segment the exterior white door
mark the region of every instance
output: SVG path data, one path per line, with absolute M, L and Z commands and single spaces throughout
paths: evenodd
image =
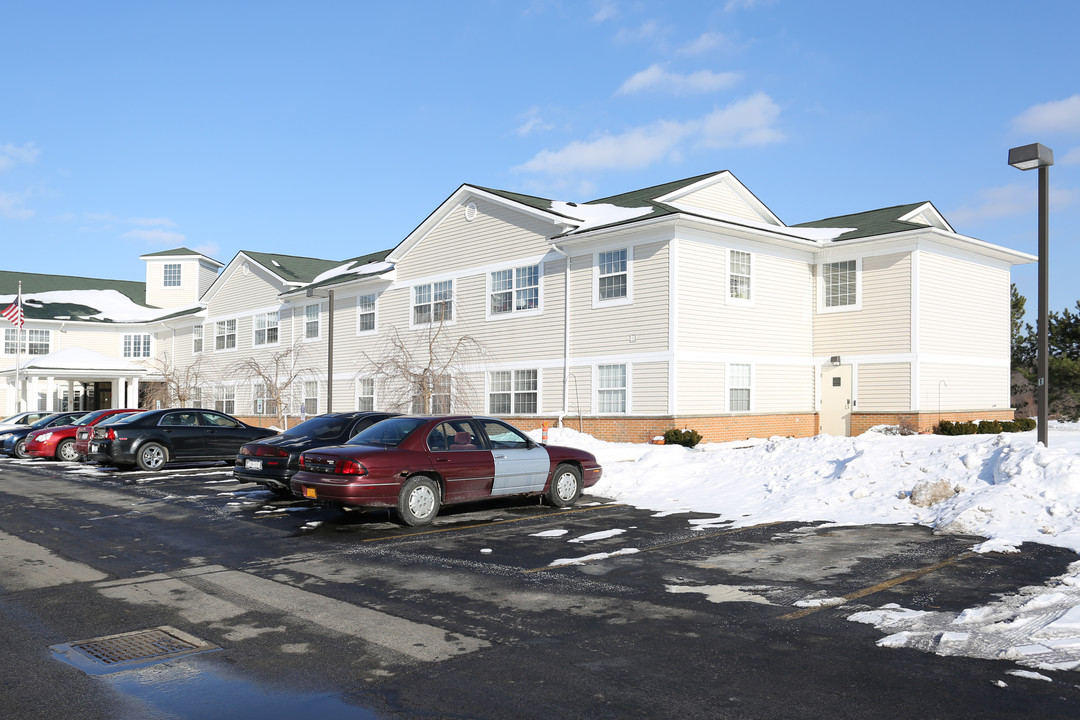
M 852 384 L 852 367 L 848 365 L 824 367 L 822 371 L 822 382 L 820 420 L 822 433 L 839 436 L 849 436 L 853 401 Z

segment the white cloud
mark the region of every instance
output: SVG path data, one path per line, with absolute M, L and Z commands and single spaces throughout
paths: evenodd
M 35 162 L 40 152 L 32 143 L 27 143 L 23 145 L 17 145 L 10 143 L 0 145 L 0 171 L 5 171 L 14 167 L 19 164 L 31 164 Z
M 975 203 L 957 208 L 944 213 L 953 225 L 975 224 L 999 218 L 1022 215 L 1037 212 L 1037 189 L 1035 183 L 1015 183 L 1009 185 L 982 189 L 977 193 L 978 197 Z M 1070 205 L 1076 200 L 1077 193 L 1073 190 L 1061 188 L 1050 188 L 1050 202 L 1052 207 L 1058 208 Z
M 617 14 L 617 8 L 616 3 L 612 0 L 601 0 L 601 2 L 596 3 L 597 9 L 591 19 L 595 22 L 603 22 L 613 17 Z
M 1076 147 L 1068 151 L 1058 160 L 1056 162 L 1062 165 L 1076 165 L 1080 164 L 1080 147 Z
M 167 218 L 131 218 L 126 221 L 133 225 L 147 227 L 161 226 L 162 227 L 176 227 L 176 223 Z
M 0 191 L 0 217 L 12 219 L 24 219 L 34 216 L 34 211 L 27 208 L 24 205 L 31 193 L 12 193 Z
M 1061 132 L 1080 133 L 1080 95 L 1075 95 L 1067 99 L 1040 104 L 1027 109 L 1011 121 L 1015 130 L 1025 132 Z
M 696 38 L 682 47 L 677 49 L 677 53 L 685 55 L 701 55 L 715 50 L 732 48 L 734 44 L 728 36 L 722 33 L 714 32 L 706 32 Z
M 625 81 L 616 94 L 630 94 L 651 90 L 657 90 L 679 95 L 708 93 L 733 87 L 741 78 L 741 74 L 734 72 L 715 73 L 706 69 L 688 74 L 669 73 L 661 64 L 655 64 L 635 74 Z
M 155 244 L 176 245 L 181 245 L 185 242 L 186 238 L 183 234 L 165 230 L 155 229 L 135 229 L 124 233 L 121 237 L 127 239 L 131 239 L 143 241 Z
M 760 6 L 772 4 L 773 0 L 729 0 L 725 5 L 724 10 L 728 12 L 732 12 L 743 9 L 751 9 L 757 6 Z
M 631 129 L 621 134 L 604 133 L 590 140 L 575 141 L 557 150 L 543 150 L 515 170 L 527 172 L 546 173 L 554 175 L 571 172 L 613 169 L 634 169 L 648 166 L 664 160 L 677 161 L 683 156 L 683 146 L 715 148 L 769 144 L 780 141 L 785 137 L 774 125 L 779 116 L 779 107 L 764 92 L 737 101 L 702 118 L 683 122 L 666 120 Z
M 197 252 L 212 258 L 217 258 L 217 255 L 220 251 L 219 246 L 215 243 L 210 242 L 191 248 Z
M 540 111 L 538 107 L 534 106 L 518 117 L 524 121 L 516 128 L 516 133 L 521 136 L 526 136 L 536 132 L 541 132 L 553 129 L 553 125 L 544 121 L 540 115 Z
M 627 43 L 642 40 L 647 40 L 658 36 L 660 32 L 660 25 L 654 20 L 649 20 L 637 28 L 623 28 L 618 31 L 615 37 L 616 42 Z

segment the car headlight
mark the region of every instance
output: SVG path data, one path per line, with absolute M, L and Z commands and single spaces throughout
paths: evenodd
M 34 439 L 40 442 L 46 442 L 51 438 L 52 434 L 50 431 L 50 433 L 46 433 L 38 436 Z
M 6 433 L 0 434 L 0 441 L 4 441 L 12 436 L 12 433 L 8 432 L 10 433 Z

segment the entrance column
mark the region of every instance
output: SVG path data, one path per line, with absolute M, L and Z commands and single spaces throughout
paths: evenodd
M 67 398 L 64 409 L 67 411 L 73 411 L 75 408 L 75 388 L 74 390 L 75 383 L 74 379 L 69 379 L 67 383 Z M 80 403 L 79 410 L 84 409 Z
M 137 376 L 130 379 L 129 387 L 131 396 L 127 403 L 120 406 L 121 407 L 139 408 L 139 380 Z
M 46 394 L 46 404 L 44 410 L 51 413 L 55 411 L 56 407 L 55 397 L 56 393 L 56 389 L 55 378 L 50 376 L 45 378 Z
M 126 396 L 127 380 L 121 377 L 117 377 L 114 381 L 114 389 L 111 400 L 111 408 L 115 409 L 124 407 L 123 402 Z

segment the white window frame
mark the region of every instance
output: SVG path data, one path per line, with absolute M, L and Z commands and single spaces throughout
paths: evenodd
M 135 332 L 123 334 L 121 344 L 121 356 L 124 358 L 151 358 L 151 341 L 152 335 L 149 333 L 142 333 Z
M 486 319 L 491 320 L 499 320 L 539 315 L 543 314 L 543 294 L 544 262 L 530 264 L 502 267 L 486 271 Z M 521 292 L 535 288 L 537 295 L 535 307 L 522 309 L 518 309 L 518 297 Z M 507 293 L 510 297 L 510 310 L 499 312 L 493 312 L 493 295 Z M 536 270 L 536 286 L 519 284 L 521 272 Z M 496 289 L 494 275 L 500 273 L 510 273 L 510 287 Z
M 219 320 L 214 322 L 214 352 L 233 352 L 237 350 L 237 319 L 233 318 L 231 319 Z M 228 345 L 230 336 L 232 340 L 232 346 Z M 219 343 L 219 338 L 224 341 Z
M 752 363 L 727 363 L 725 370 L 725 407 L 727 413 L 754 413 L 755 401 L 754 384 L 755 376 L 755 369 Z M 732 394 L 733 390 L 746 390 L 748 394 L 747 402 L 748 408 L 733 409 Z M 734 368 L 746 368 L 745 372 L 748 385 L 734 383 Z
M 251 402 L 252 415 L 267 417 L 276 417 L 278 413 L 274 400 L 269 391 L 268 385 L 264 382 L 257 381 L 252 383 Z
M 616 246 L 597 249 L 593 255 L 593 272 L 592 305 L 595 308 L 633 304 L 633 246 Z M 624 297 L 600 299 L 600 281 L 602 277 L 609 277 L 624 273 L 626 277 L 626 294 Z M 626 267 L 625 272 L 601 274 L 601 254 L 624 251 L 626 255 Z
M 356 336 L 372 335 L 377 333 L 378 327 L 378 301 L 379 293 L 372 292 L 357 296 L 356 301 L 357 316 L 356 321 Z M 365 329 L 361 327 L 362 319 L 370 316 L 372 325 L 371 329 Z M 370 298 L 370 310 L 366 303 Z
M 726 295 L 726 304 L 733 305 L 753 306 L 754 302 L 755 280 L 755 271 L 756 259 L 754 254 L 748 251 L 734 248 L 728 248 L 725 281 Z M 747 298 L 737 297 L 733 294 L 732 279 L 745 277 L 747 281 Z M 749 265 L 747 273 L 738 273 L 734 272 L 736 257 L 736 253 L 746 257 L 746 261 Z
M 413 414 L 449 414 L 453 412 L 453 387 L 454 379 L 452 376 L 446 378 L 447 383 L 444 392 L 432 392 L 430 400 L 431 402 L 431 407 L 419 407 L 417 401 L 421 398 L 414 394 L 410 403 L 410 412 Z M 446 407 L 437 407 L 435 403 L 436 397 L 446 397 Z
M 632 376 L 630 363 L 614 362 L 600 363 L 593 366 L 592 370 L 593 380 L 592 384 L 593 388 L 592 392 L 594 413 L 598 415 L 613 416 L 623 416 L 631 413 L 631 388 Z M 621 365 L 624 369 L 624 385 L 620 388 L 613 387 L 605 388 L 600 388 L 601 368 Z M 622 390 L 624 400 L 624 409 L 618 411 L 602 410 L 600 399 L 602 391 L 612 391 Z
M 200 324 L 192 327 L 192 354 L 197 355 L 203 352 L 205 345 L 205 335 L 204 326 Z
M 358 411 L 373 411 L 376 406 L 376 397 L 377 385 L 375 377 L 357 377 L 355 385 L 355 409 Z M 363 400 L 370 398 L 370 408 L 364 407 L 365 404 Z M 370 393 L 366 392 L 369 389 L 365 386 L 370 382 Z
M 52 337 L 51 330 L 23 328 L 21 339 L 21 347 L 19 341 L 19 328 L 5 328 L 4 337 L 4 347 L 3 354 L 8 355 L 16 355 L 18 350 L 19 354 L 26 355 L 48 355 L 51 351 L 51 341 Z M 38 352 L 29 352 L 37 346 Z M 30 339 L 32 333 L 37 339 Z
M 419 283 L 410 287 L 410 328 L 427 327 L 434 324 L 450 325 L 454 323 L 456 299 L 456 279 L 450 279 L 433 281 L 425 283 Z M 449 317 L 435 319 L 435 308 L 440 305 L 449 305 Z M 428 307 L 428 320 L 417 320 L 417 308 Z M 421 292 L 426 289 L 426 293 L 420 303 Z M 444 296 L 449 285 L 449 300 Z M 437 292 L 442 299 L 436 300 Z
M 817 266 L 817 308 L 819 313 L 851 312 L 861 310 L 863 299 L 862 287 L 863 263 L 861 258 L 847 258 L 819 262 Z M 826 294 L 827 290 L 825 276 L 827 266 L 848 262 L 855 262 L 855 300 L 853 304 L 830 306 L 826 305 Z
M 266 347 L 279 345 L 280 341 L 280 312 L 277 310 L 262 313 L 258 313 L 253 316 L 252 327 L 252 341 L 253 347 Z M 265 333 L 263 342 L 258 341 L 260 331 Z M 265 326 L 260 328 L 260 322 Z
M 321 387 L 318 380 L 302 380 L 300 384 L 301 398 L 300 411 L 304 416 L 311 417 L 319 414 Z M 313 404 L 309 408 L 309 401 Z
M 486 393 L 488 413 L 492 415 L 538 415 L 541 411 L 541 380 L 542 374 L 538 368 L 526 368 L 522 369 L 488 371 L 486 378 L 487 382 Z M 505 412 L 495 409 L 491 403 L 495 394 L 508 396 L 509 410 Z M 533 410 L 522 410 L 519 403 L 523 402 L 528 395 L 533 395 Z M 531 381 L 526 373 L 534 373 L 532 380 L 534 387 L 522 389 L 519 383 Z M 500 376 L 498 381 L 503 382 L 503 376 L 508 376 L 509 386 L 506 390 L 502 385 L 496 387 L 496 375 Z
M 303 319 L 303 338 L 305 342 L 313 342 L 321 339 L 322 321 L 321 323 L 322 307 L 322 303 L 313 303 L 304 306 Z M 314 335 L 310 335 L 310 325 L 315 324 L 316 330 Z M 313 320 L 309 314 L 313 307 L 315 310 L 315 317 Z
M 214 410 L 227 414 L 231 416 L 235 416 L 236 402 L 236 385 L 220 385 L 215 388 L 214 397 Z
M 164 263 L 162 271 L 162 288 L 178 288 L 182 287 L 182 264 L 178 263 Z M 175 271 L 175 282 L 171 281 L 170 274 L 171 269 Z

